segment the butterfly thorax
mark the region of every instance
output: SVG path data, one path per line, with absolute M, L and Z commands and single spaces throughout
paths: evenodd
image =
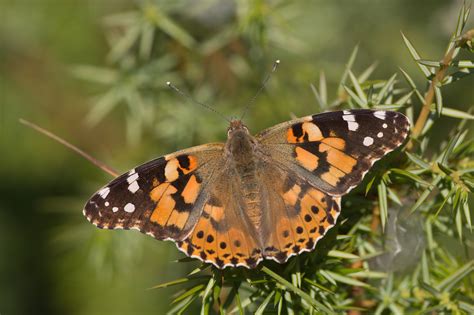
M 255 156 L 258 146 L 258 142 L 249 132 L 247 127 L 239 120 L 232 120 L 228 132 L 228 139 L 225 148 L 226 153 L 229 157 L 229 161 L 233 164 L 231 169 L 236 172 L 237 176 L 240 180 L 239 184 L 243 198 L 244 209 L 244 213 L 257 231 L 261 230 L 260 229 L 262 217 L 261 204 L 258 182 L 258 161 Z

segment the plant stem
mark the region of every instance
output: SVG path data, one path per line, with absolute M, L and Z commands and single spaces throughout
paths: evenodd
M 435 88 L 445 77 L 450 64 L 451 64 L 455 50 L 460 47 L 465 45 L 467 42 L 472 40 L 474 36 L 474 29 L 471 29 L 462 35 L 460 39 L 456 43 L 446 54 L 441 61 L 439 67 L 430 83 L 428 90 L 425 95 L 424 100 L 423 106 L 412 131 L 412 138 L 416 139 L 421 133 L 430 113 L 431 105 L 433 102 L 435 94 Z M 413 148 L 413 141 L 409 141 L 411 142 L 406 146 L 409 150 Z
M 55 134 L 35 124 L 23 119 L 18 120 L 20 123 L 41 133 L 65 146 L 84 158 L 99 168 L 113 177 L 116 177 L 120 175 L 116 170 L 102 162 L 96 159 L 82 150 L 73 145 Z

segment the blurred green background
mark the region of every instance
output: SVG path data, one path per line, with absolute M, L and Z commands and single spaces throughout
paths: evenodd
M 424 58 L 437 60 L 441 58 L 455 25 L 461 1 L 251 1 L 148 1 L 0 0 L 0 151 L 0 314 L 93 314 L 114 313 L 125 314 L 148 313 L 159 314 L 168 309 L 173 290 L 146 290 L 154 285 L 178 277 L 199 264 L 179 264 L 172 261 L 183 257 L 170 242 L 158 242 L 137 232 L 98 230 L 82 217 L 82 206 L 96 190 L 112 178 L 57 143 L 19 124 L 18 119 L 25 118 L 50 130 L 122 172 L 155 157 L 192 145 L 224 140 L 227 123 L 217 115 L 189 103 L 166 88 L 165 82 L 170 80 L 201 101 L 211 103 L 226 116 L 238 115 L 255 92 L 276 58 L 281 59 L 281 66 L 246 118 L 249 128 L 255 132 L 287 119 L 293 114 L 298 116 L 319 112 L 309 83 L 317 84 L 321 70 L 327 76 L 331 100 L 336 95 L 337 85 L 351 51 L 359 43 L 359 52 L 354 69 L 361 71 L 378 60 L 378 66 L 373 77 L 385 79 L 402 67 L 422 84 L 423 78 L 404 45 L 399 31 L 407 35 Z M 446 106 L 463 109 L 474 103 L 473 77 L 445 87 L 443 96 Z M 440 141 L 453 120 L 443 119 L 434 130 Z

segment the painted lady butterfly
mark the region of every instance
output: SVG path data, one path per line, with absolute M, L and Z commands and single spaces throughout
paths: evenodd
M 187 255 L 215 265 L 219 268 L 241 266 L 253 268 L 264 259 L 272 259 L 280 263 L 286 262 L 291 256 L 314 249 L 317 242 L 335 224 L 340 212 L 340 198 L 359 184 L 373 163 L 402 144 L 407 136 L 410 125 L 404 114 L 388 111 L 375 111 L 363 109 L 322 113 L 285 122 L 252 136 L 240 120 L 231 120 L 227 142 L 201 145 L 164 156 L 139 166 L 120 176 L 97 192 L 85 205 L 84 214 L 92 224 L 105 229 L 136 229 L 159 240 L 171 240 Z

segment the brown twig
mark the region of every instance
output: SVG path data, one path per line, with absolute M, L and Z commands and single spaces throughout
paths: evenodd
M 455 50 L 460 47 L 465 45 L 467 42 L 472 40 L 474 36 L 474 29 L 471 29 L 462 35 L 460 39 L 456 43 L 446 54 L 440 62 L 440 66 L 430 83 L 429 87 L 425 95 L 422 109 L 417 119 L 414 127 L 412 130 L 412 138 L 416 139 L 421 133 L 429 116 L 431 109 L 431 105 L 433 102 L 435 95 L 435 89 L 438 83 L 442 82 L 446 75 L 448 69 L 452 61 Z M 407 146 L 407 149 L 411 150 L 413 147 L 413 141 L 410 141 Z
M 378 204 L 377 204 L 375 205 L 374 206 L 372 212 L 371 229 L 373 232 L 377 232 L 380 222 L 380 210 Z
M 23 119 L 19 119 L 19 122 L 26 126 L 31 128 L 56 141 L 70 149 L 84 158 L 105 172 L 109 174 L 114 177 L 120 176 L 118 172 L 109 166 L 102 162 L 94 158 L 82 150 L 73 145 L 51 132 L 35 124 L 30 122 Z

